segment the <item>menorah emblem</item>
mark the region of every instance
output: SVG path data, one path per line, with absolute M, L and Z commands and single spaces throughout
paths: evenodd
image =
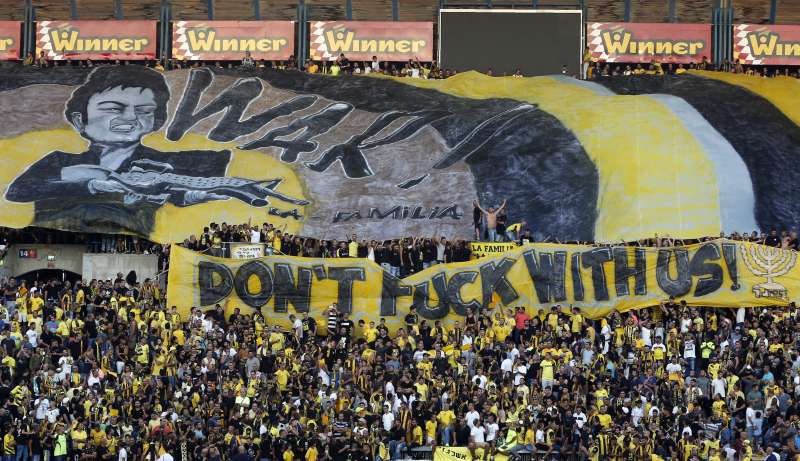
M 752 245 L 739 245 L 742 258 L 747 268 L 756 276 L 765 277 L 768 281 L 753 286 L 752 291 L 756 298 L 766 297 L 788 301 L 788 292 L 787 288 L 774 280 L 779 277 L 786 274 L 795 266 L 797 253 L 790 250 L 783 250 L 778 248 L 754 244 Z

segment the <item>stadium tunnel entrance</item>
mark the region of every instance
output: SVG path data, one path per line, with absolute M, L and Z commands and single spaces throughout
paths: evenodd
M 30 271 L 15 277 L 18 281 L 25 280 L 30 287 L 35 282 L 45 283 L 51 280 L 55 279 L 62 282 L 68 281 L 73 284 L 76 282 L 81 280 L 81 274 L 66 270 L 60 269 L 41 269 Z

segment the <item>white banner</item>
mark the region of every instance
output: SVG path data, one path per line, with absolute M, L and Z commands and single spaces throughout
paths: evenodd
M 230 243 L 231 258 L 236 259 L 252 259 L 264 256 L 263 244 Z

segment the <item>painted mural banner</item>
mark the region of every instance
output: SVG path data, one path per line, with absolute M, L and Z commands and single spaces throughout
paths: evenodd
M 711 24 L 642 23 L 612 23 L 590 22 L 587 26 L 587 44 L 594 60 L 608 62 L 648 63 L 655 59 L 659 62 L 688 64 L 693 62 L 698 63 L 704 58 L 711 59 Z
M 63 66 L 52 70 L 18 67 L 0 69 L 0 170 L 0 225 L 17 228 L 34 226 L 78 232 L 135 234 L 160 243 L 182 241 L 212 222 L 272 224 L 289 234 L 320 239 L 340 239 L 354 234 L 372 241 L 433 234 L 468 241 L 474 236 L 473 201 L 490 208 L 505 201 L 510 222 L 528 222 L 534 241 L 585 242 L 634 241 L 657 234 L 694 239 L 731 232 L 800 229 L 800 171 L 762 166 L 791 164 L 800 154 L 800 99 L 794 79 L 760 79 L 715 72 L 658 77 L 608 77 L 590 83 L 563 77 L 493 78 L 470 71 L 445 80 L 315 75 L 259 69 L 192 68 L 162 72 L 138 65 L 88 67 Z
M 367 21 L 311 21 L 310 26 L 310 59 L 321 61 L 335 61 L 343 52 L 348 59 L 358 61 L 370 61 L 374 55 L 381 61 L 405 61 L 415 59 L 425 62 L 433 61 L 433 22 Z
M 72 21 L 38 21 L 36 27 L 36 56 L 43 50 L 49 60 L 150 60 L 156 58 L 156 41 L 157 21 L 141 20 L 76 20 Z
M 246 52 L 250 52 L 253 59 L 260 60 L 287 60 L 294 52 L 294 42 L 295 30 L 293 21 L 175 21 L 173 25 L 172 57 L 179 60 L 242 60 Z
M 21 39 L 21 33 L 20 28 L 22 24 L 18 21 L 0 21 L 0 60 L 16 60 L 20 58 L 20 52 L 22 44 Z
M 744 64 L 763 65 L 800 65 L 800 25 L 785 25 L 735 24 L 734 28 L 733 47 L 733 60 Z
M 589 318 L 601 318 L 615 310 L 624 311 L 656 305 L 672 296 L 693 306 L 738 307 L 786 305 L 800 298 L 800 272 L 795 251 L 720 239 L 695 245 L 667 248 L 635 247 L 596 247 L 581 245 L 529 244 L 499 255 L 468 262 L 437 265 L 402 279 L 395 278 L 367 259 L 346 258 L 322 259 L 276 256 L 244 261 L 211 257 L 179 247 L 172 249 L 167 301 L 185 315 L 193 307 L 209 308 L 219 304 L 229 309 L 240 308 L 244 312 L 259 311 L 272 322 L 288 327 L 288 313 L 306 313 L 321 318 L 325 309 L 333 303 L 357 320 L 375 320 L 385 317 L 390 330 L 400 327 L 412 304 L 423 319 L 454 321 L 476 309 L 525 306 L 531 313 L 541 308 L 578 306 Z

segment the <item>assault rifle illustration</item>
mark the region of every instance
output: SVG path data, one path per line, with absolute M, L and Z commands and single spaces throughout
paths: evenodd
M 269 197 L 296 205 L 308 205 L 308 201 L 291 197 L 274 190 L 283 179 L 256 180 L 236 177 L 203 177 L 174 174 L 172 165 L 147 159 L 133 161 L 129 171 L 119 172 L 96 165 L 77 165 L 61 168 L 61 182 L 66 183 L 87 182 L 89 191 L 93 195 L 104 193 L 124 193 L 123 201 L 127 206 L 143 201 L 164 205 L 168 201 L 179 206 L 187 206 L 214 200 L 225 200 L 234 198 L 255 207 L 263 207 L 269 204 Z

